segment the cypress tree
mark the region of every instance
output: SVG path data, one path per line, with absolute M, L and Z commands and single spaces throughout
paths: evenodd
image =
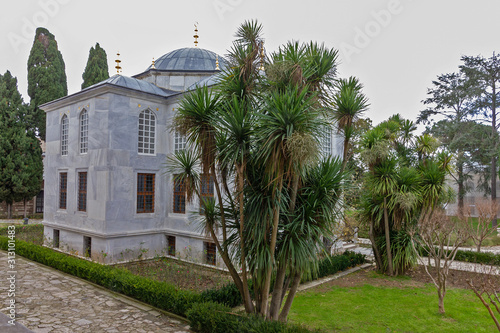
M 45 114 L 43 110 L 39 109 L 40 105 L 67 95 L 67 81 L 64 61 L 60 52 L 56 41 L 54 35 L 44 28 L 37 28 L 35 37 L 28 61 L 28 94 L 31 98 L 30 105 L 30 112 L 32 115 L 34 126 L 37 130 L 40 138 L 45 141 Z
M 29 126 L 26 122 L 27 107 L 24 103 L 20 94 L 17 88 L 17 80 L 8 70 L 4 75 L 0 75 L 0 202 L 6 201 L 8 208 L 8 217 L 12 218 L 12 211 L 11 207 L 14 202 L 30 200 L 40 191 L 43 175 L 42 152 L 40 145 L 40 141 L 36 138 L 34 131 L 30 130 Z
M 81 88 L 83 89 L 92 85 L 100 82 L 109 78 L 109 73 L 108 68 L 107 57 L 106 53 L 104 49 L 100 47 L 98 42 L 95 47 L 91 47 L 88 60 L 83 75 L 82 73 L 83 82 Z

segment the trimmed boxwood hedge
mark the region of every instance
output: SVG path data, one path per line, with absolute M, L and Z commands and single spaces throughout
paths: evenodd
M 320 260 L 318 270 L 318 278 L 325 277 L 358 265 L 364 263 L 366 260 L 366 256 L 362 254 L 349 251 L 345 251 L 342 255 L 328 256 Z
M 197 332 L 206 333 L 253 333 L 257 332 L 278 333 L 311 333 L 310 329 L 301 326 L 274 321 L 266 321 L 261 317 L 253 315 L 240 315 L 232 313 L 230 308 L 221 304 L 209 302 L 194 304 L 192 308 L 187 312 L 187 317 L 190 322 L 191 329 Z
M 482 252 L 468 251 L 458 250 L 456 255 L 455 260 L 460 261 L 467 262 L 484 264 L 489 265 L 500 265 L 500 255 L 489 252 Z

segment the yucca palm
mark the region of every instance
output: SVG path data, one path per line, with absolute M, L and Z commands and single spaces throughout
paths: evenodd
M 265 101 L 265 112 L 259 114 L 257 119 L 256 136 L 258 140 L 257 144 L 259 151 L 257 158 L 261 161 L 272 182 L 268 184 L 273 188 L 273 196 L 276 200 L 272 224 L 272 232 L 270 240 L 270 257 L 274 260 L 279 223 L 281 198 L 278 194 L 282 192 L 284 180 L 292 181 L 293 187 L 291 197 L 296 197 L 299 174 L 303 168 L 315 158 L 318 151 L 319 140 L 316 135 L 320 130 L 323 123 L 316 108 L 314 108 L 312 96 L 308 97 L 309 92 L 304 89 L 300 91 L 298 87 L 292 87 L 283 92 L 279 91 L 271 92 Z M 264 316 L 267 311 L 267 300 L 270 288 L 272 269 L 266 271 L 266 277 L 262 292 L 263 298 L 261 312 Z M 278 285 L 284 276 L 284 267 L 278 280 Z M 291 209 L 295 204 L 293 199 Z
M 330 233 L 338 207 L 342 183 L 341 163 L 326 159 L 317 170 L 319 144 L 325 122 L 324 105 L 335 75 L 337 51 L 328 49 L 316 43 L 304 44 L 290 42 L 268 58 L 260 56 L 263 49 L 262 28 L 256 21 L 247 21 L 238 30 L 227 59 L 229 64 L 220 76 L 220 82 L 212 93 L 206 88 L 201 88 L 187 96 L 180 106 L 174 122 L 176 130 L 186 134 L 189 142 L 203 158 L 200 165 L 204 172 L 208 170 L 214 175 L 218 201 L 217 208 L 206 206 L 204 221 L 243 298 L 246 311 L 258 313 L 268 318 L 285 320 L 302 274 L 310 269 L 310 264 L 315 262 L 321 236 Z M 247 272 L 253 281 L 255 305 L 253 304 L 248 289 Z M 223 242 L 220 246 L 215 232 L 218 227 L 222 228 Z M 234 276 L 234 261 L 242 268 L 241 276 Z M 269 292 L 274 275 L 273 301 L 269 306 Z M 291 288 L 280 315 L 280 309 L 289 285 Z M 218 180 L 226 196 L 222 201 Z M 188 169 L 188 163 L 179 163 Z
M 379 165 L 375 166 L 372 177 L 370 179 L 371 186 L 374 192 L 382 196 L 383 196 L 384 229 L 385 230 L 386 248 L 389 275 L 393 275 L 392 255 L 390 239 L 389 210 L 387 202 L 388 197 L 393 194 L 397 186 L 396 175 L 396 165 L 397 161 L 392 157 L 381 162 Z
M 240 277 L 231 259 L 228 246 L 228 227 L 226 223 L 224 202 L 218 180 L 216 169 L 216 162 L 218 157 L 217 144 L 217 136 L 221 111 L 222 107 L 219 95 L 204 86 L 187 95 L 181 102 L 173 122 L 175 130 L 186 136 L 187 141 L 200 156 L 202 173 L 210 175 L 213 179 L 219 205 L 221 229 L 222 229 L 222 246 L 217 237 L 218 236 L 213 224 L 207 223 L 209 220 L 205 218 L 205 226 L 208 230 L 219 252 L 243 298 L 248 312 L 253 312 L 253 306 L 251 301 L 247 283 L 244 283 Z M 200 199 L 200 205 L 204 202 Z
M 337 124 L 338 131 L 342 133 L 344 137 L 343 150 L 343 163 L 344 169 L 348 159 L 349 146 L 353 133 L 354 127 L 354 123 L 369 106 L 368 100 L 362 92 L 362 85 L 357 78 L 351 77 L 348 79 L 339 79 L 337 85 L 337 93 L 334 95 L 332 103 L 333 104 L 332 115 Z

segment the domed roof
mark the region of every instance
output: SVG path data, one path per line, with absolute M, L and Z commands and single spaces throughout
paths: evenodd
M 190 48 L 183 48 L 172 51 L 162 56 L 155 61 L 155 68 L 158 70 L 185 71 L 215 71 L 216 65 L 216 53 L 208 50 L 196 47 Z M 224 68 L 226 63 L 224 59 L 219 56 L 219 65 L 220 69 Z M 148 69 L 152 69 L 151 65 Z

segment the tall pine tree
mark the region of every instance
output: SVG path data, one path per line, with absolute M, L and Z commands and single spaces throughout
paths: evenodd
M 42 153 L 40 142 L 26 123 L 26 115 L 27 107 L 23 102 L 22 98 L 17 88 L 17 80 L 8 70 L 4 75 L 0 75 L 0 202 L 6 202 L 8 207 L 8 217 L 12 218 L 12 205 L 14 202 L 30 200 L 40 191 L 43 174 Z
M 45 120 L 45 114 L 43 110 L 39 109 L 40 105 L 67 95 L 67 81 L 64 62 L 56 41 L 54 35 L 44 28 L 37 28 L 35 37 L 28 61 L 28 94 L 31 99 L 30 105 L 32 116 L 33 125 L 36 129 L 40 138 L 45 141 L 45 131 L 46 127 Z
M 95 47 L 91 47 L 88 60 L 83 75 L 82 74 L 83 82 L 81 88 L 83 89 L 92 85 L 100 82 L 109 78 L 109 73 L 108 68 L 107 57 L 106 53 L 104 49 L 100 47 L 98 42 Z

